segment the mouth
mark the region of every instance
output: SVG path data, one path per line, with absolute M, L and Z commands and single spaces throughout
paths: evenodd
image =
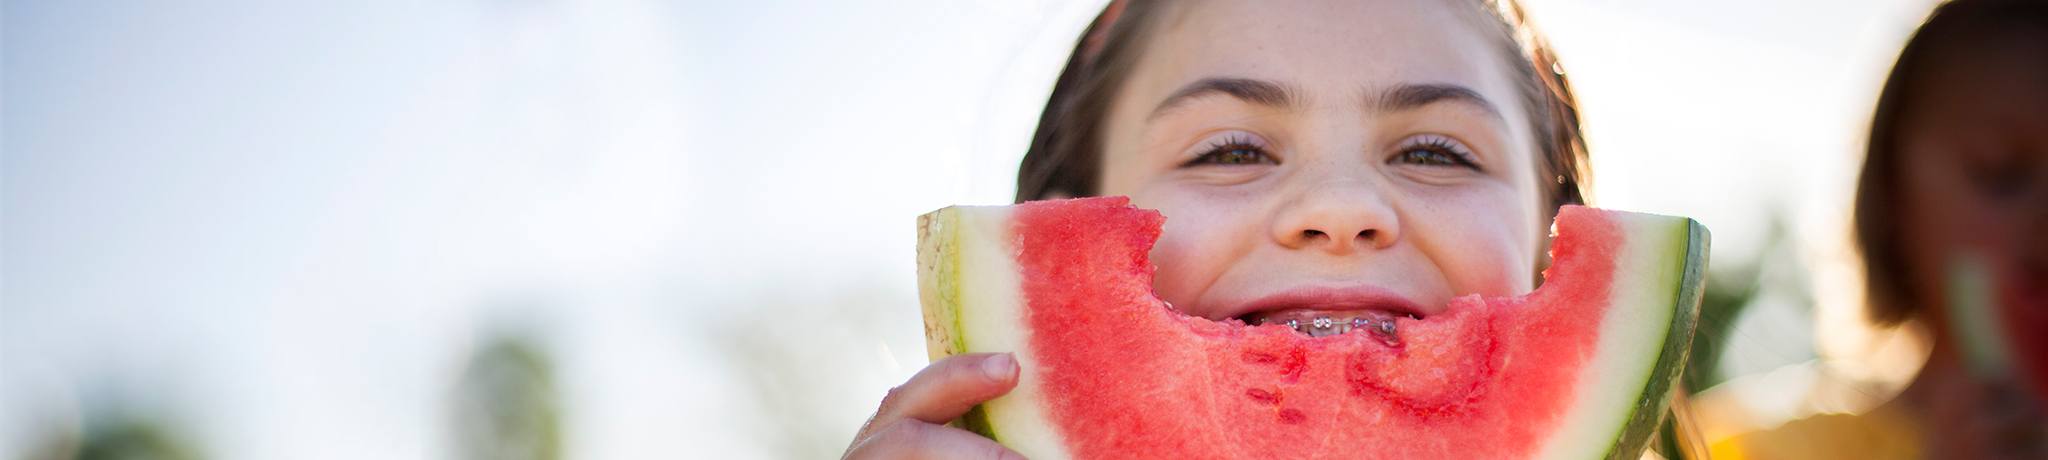
M 1367 286 L 1335 288 L 1307 288 L 1285 291 L 1254 300 L 1232 310 L 1230 317 L 1252 326 L 1279 325 L 1311 337 L 1321 337 L 1355 333 L 1369 333 L 1389 343 L 1398 343 L 1399 319 L 1420 320 L 1425 316 L 1419 305 L 1387 290 Z

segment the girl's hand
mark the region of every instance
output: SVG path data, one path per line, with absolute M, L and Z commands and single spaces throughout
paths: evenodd
M 1007 393 L 1017 384 L 1018 368 L 1013 356 L 1008 353 L 980 353 L 951 356 L 932 363 L 902 385 L 891 389 L 872 418 L 860 429 L 843 459 L 950 458 L 1023 459 L 1021 455 L 977 434 L 944 425 L 964 414 L 976 405 Z

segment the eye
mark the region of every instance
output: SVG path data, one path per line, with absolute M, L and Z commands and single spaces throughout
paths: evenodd
M 1277 160 L 1267 152 L 1266 148 L 1248 138 L 1239 136 L 1229 136 L 1209 144 L 1200 155 L 1184 164 L 1183 167 L 1189 167 L 1205 165 L 1221 165 L 1225 166 L 1271 164 L 1278 164 Z
M 1462 167 L 1477 171 L 1482 170 L 1477 164 L 1471 151 L 1455 140 L 1444 136 L 1435 135 L 1417 136 L 1404 142 L 1393 157 L 1387 161 L 1391 164 L 1409 164 L 1434 167 Z
M 2000 200 L 2024 196 L 2034 170 L 2032 163 L 2024 160 L 2027 156 L 2023 153 L 2013 152 L 2012 154 L 2002 155 L 1987 159 L 1981 157 L 1965 167 L 1965 173 L 1973 184 L 1987 197 Z

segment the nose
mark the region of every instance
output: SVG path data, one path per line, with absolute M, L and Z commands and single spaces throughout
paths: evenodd
M 1281 205 L 1272 229 L 1273 237 L 1279 244 L 1290 249 L 1317 250 L 1340 255 L 1367 249 L 1385 249 L 1400 239 L 1400 222 L 1397 214 L 1381 190 L 1377 190 L 1372 181 L 1355 178 L 1329 178 L 1303 190 L 1295 199 Z

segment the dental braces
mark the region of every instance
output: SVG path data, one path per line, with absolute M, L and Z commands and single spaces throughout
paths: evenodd
M 1340 323 L 1326 316 L 1317 316 L 1305 324 L 1298 319 L 1288 319 L 1282 324 L 1289 328 L 1312 337 L 1320 337 L 1348 333 L 1354 331 L 1363 331 L 1373 333 L 1391 344 L 1398 341 L 1398 328 L 1394 317 L 1382 318 L 1377 321 L 1363 317 L 1354 318 L 1347 322 Z

